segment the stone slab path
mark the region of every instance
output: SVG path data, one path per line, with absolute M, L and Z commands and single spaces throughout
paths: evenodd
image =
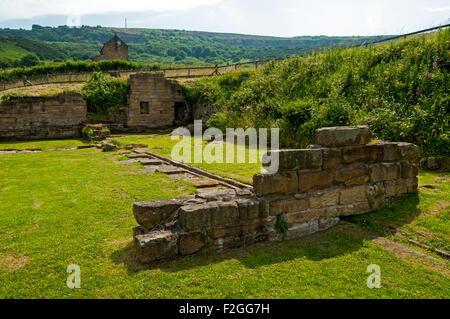
M 125 155 L 128 160 L 121 160 L 120 162 L 127 165 L 133 164 L 138 162 L 145 166 L 139 172 L 143 174 L 151 174 L 157 172 L 165 174 L 170 178 L 176 180 L 183 180 L 193 184 L 196 188 L 200 196 L 213 196 L 210 194 L 225 193 L 223 194 L 241 192 L 251 192 L 251 187 L 243 184 L 241 185 L 237 182 L 230 182 L 230 180 L 215 175 L 190 166 L 186 164 L 179 163 L 152 153 L 145 149 L 137 149 Z

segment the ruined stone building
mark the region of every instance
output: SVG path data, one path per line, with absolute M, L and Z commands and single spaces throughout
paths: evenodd
M 100 52 L 100 55 L 93 58 L 93 61 L 114 60 L 123 60 L 128 61 L 128 45 L 123 41 L 115 34 L 109 41 L 105 43 Z
M 0 106 L 0 140 L 17 140 L 79 137 L 81 129 L 87 122 L 87 105 L 80 93 L 64 93 L 54 96 L 24 96 L 20 97 L 14 96 L 7 101 L 3 101 Z M 175 81 L 166 79 L 163 73 L 147 72 L 139 72 L 130 76 L 129 81 L 130 89 L 128 97 L 128 105 L 118 110 L 114 109 L 110 110 L 109 119 L 101 123 L 108 125 L 113 132 L 143 132 L 154 129 L 162 129 L 185 124 L 191 119 L 191 113 L 187 107 L 179 84 Z

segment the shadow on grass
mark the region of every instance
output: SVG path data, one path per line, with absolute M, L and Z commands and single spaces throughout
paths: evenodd
M 380 210 L 362 215 L 345 217 L 343 220 L 356 224 L 370 231 L 382 236 L 395 233 L 397 229 L 404 225 L 409 224 L 415 220 L 422 213 L 418 207 L 419 201 L 419 197 L 418 192 L 414 194 L 409 194 L 401 198 L 396 200 L 396 202 Z
M 134 273 L 149 270 L 160 270 L 166 272 L 176 272 L 223 262 L 229 260 L 237 260 L 246 267 L 251 268 L 257 268 L 273 264 L 280 263 L 296 259 L 305 259 L 315 261 L 320 261 L 326 259 L 331 259 L 350 254 L 362 248 L 367 241 L 375 237 L 362 229 L 348 223 L 342 223 L 329 230 L 309 236 L 295 240 L 280 242 L 265 242 L 242 248 L 227 250 L 222 253 L 213 253 L 187 256 L 168 261 L 152 264 L 145 265 L 138 262 L 136 258 L 134 245 L 132 242 L 125 247 L 112 253 L 110 257 L 117 264 L 125 264 L 129 273 Z

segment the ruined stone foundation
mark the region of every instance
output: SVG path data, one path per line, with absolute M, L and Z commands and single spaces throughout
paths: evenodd
M 379 144 L 369 144 L 370 134 L 368 127 L 339 127 L 317 129 L 317 144 L 305 149 L 276 151 L 279 156 L 279 169 L 276 173 L 258 174 L 253 177 L 253 191 L 232 190 L 188 197 L 135 203 L 133 209 L 137 222 L 141 225 L 134 228 L 134 238 L 138 261 L 145 263 L 202 252 L 215 251 L 248 245 L 259 242 L 287 240 L 297 238 L 330 228 L 339 222 L 339 217 L 366 213 L 379 209 L 399 196 L 417 191 L 417 168 L 409 162 L 418 156 L 418 147 L 412 144 L 384 142 Z

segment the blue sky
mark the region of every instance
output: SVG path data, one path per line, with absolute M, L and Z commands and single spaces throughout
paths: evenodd
M 123 27 L 125 18 L 128 22 L 128 27 L 176 29 L 281 36 L 320 35 L 369 35 L 405 33 L 450 22 L 450 0 L 308 0 L 138 0 L 0 0 L 0 27 L 19 28 L 30 28 L 32 24 L 51 26 L 81 24 Z

